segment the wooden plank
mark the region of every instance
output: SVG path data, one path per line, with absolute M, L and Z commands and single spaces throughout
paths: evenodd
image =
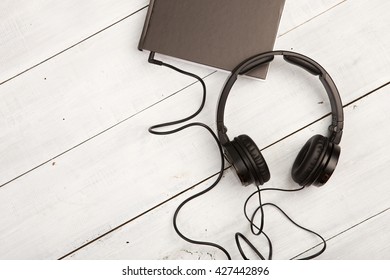
M 146 63 L 148 54 L 140 52 L 136 48 L 146 12 L 146 9 L 121 23 L 42 65 L 24 74 L 22 78 L 12 80 L 0 86 L 1 103 L 0 108 L 1 115 L 0 124 L 2 133 L 0 146 L 2 173 L 0 185 L 5 183 L 92 137 L 174 93 L 195 81 L 193 79 Z M 213 70 L 189 65 L 187 69 L 199 73 L 202 77 Z
M 0 46 L 0 83 L 34 66 L 81 41 L 95 33 L 120 20 L 148 4 L 148 0 L 136 0 L 128 1 L 122 0 L 113 2 L 108 0 L 88 1 L 70 1 L 62 2 L 47 0 L 32 1 L 19 0 L 15 1 L 1 1 L 0 6 L 0 15 L 2 19 L 0 26 L 0 37 L 2 38 Z M 287 1 L 280 29 L 282 34 L 341 2 L 341 0 L 328 0 L 312 3 L 306 0 L 296 0 L 293 4 Z
M 390 195 L 388 188 L 390 157 L 390 147 L 386 144 L 390 131 L 385 125 L 390 117 L 390 113 L 386 106 L 390 101 L 390 86 L 389 86 L 349 106 L 345 111 L 348 122 L 341 145 L 342 151 L 338 167 L 327 185 L 320 188 L 310 187 L 298 193 L 268 193 L 263 196 L 263 201 L 277 203 L 297 222 L 320 233 L 326 238 L 332 237 L 389 207 Z M 69 256 L 72 259 L 224 259 L 222 252 L 213 248 L 189 244 L 179 238 L 174 231 L 172 225 L 172 216 L 179 203 L 189 196 L 207 187 L 215 179 L 210 179 L 204 184 L 148 213 Z M 209 193 L 195 200 L 185 207 L 179 216 L 179 229 L 192 238 L 216 242 L 226 247 L 235 259 L 241 259 L 234 243 L 234 233 L 238 231 L 244 233 L 266 254 L 265 244 L 258 238 L 252 238 L 248 224 L 244 219 L 242 208 L 244 200 L 256 188 L 252 187 L 242 188 L 230 168 L 218 186 Z M 383 214 L 376 226 L 372 228 L 372 222 L 363 223 L 329 242 L 328 251 L 323 257 L 328 259 L 371 258 L 390 259 L 388 214 Z M 296 187 L 290 177 L 290 168 L 298 150 L 308 138 L 327 124 L 329 120 L 325 119 L 263 151 L 271 171 L 271 181 L 265 186 L 270 187 L 291 189 Z M 301 232 L 287 223 L 280 214 L 270 209 L 266 209 L 265 230 L 273 240 L 275 259 L 291 258 L 318 243 L 318 239 Z M 378 243 L 369 249 L 375 239 Z
M 0 84 L 10 78 L 49 58 L 50 57 L 59 53 L 119 20 L 133 13 L 148 4 L 148 0 L 136 0 L 128 1 L 124 0 L 112 1 L 107 0 L 89 1 L 63 1 L 41 0 L 36 1 L 16 0 L 14 1 L 1 1 L 0 6 L 0 15 L 1 19 L 0 30 L 0 36 L 1 40 L 0 49 Z
M 56 258 L 76 248 L 87 241 L 109 230 L 115 225 L 120 224 L 129 218 L 142 212 L 177 193 L 182 189 L 203 179 L 210 170 L 214 170 L 218 164 L 215 152 L 216 147 L 211 143 L 208 135 L 197 130 L 182 135 L 189 140 L 183 143 L 183 137 L 156 137 L 149 134 L 146 129 L 150 124 L 158 122 L 163 114 L 168 119 L 182 115 L 186 115 L 189 108 L 194 107 L 194 96 L 199 94 L 199 86 L 194 86 L 157 105 L 155 110 L 147 110 L 105 133 L 91 140 L 88 144 L 80 146 L 1 188 L 0 205 L 0 212 L 5 214 L 1 217 L 0 240 L 8 240 L 0 249 L 1 258 Z M 218 89 L 227 76 L 219 73 L 208 80 L 214 83 L 209 90 Z M 213 96 L 214 102 L 207 103 L 206 111 L 208 119 L 213 112 L 216 96 Z M 193 161 L 204 165 L 201 172 L 194 168 Z M 31 229 L 13 231 L 21 225 Z M 46 246 L 38 246 L 44 239 L 47 241 Z M 178 171 L 176 163 L 186 167 Z M 104 208 L 105 218 L 100 215 Z M 58 252 L 52 251 L 59 245 Z M 13 218 L 7 219 L 7 212 Z M 62 235 L 54 234 L 61 230 Z M 194 150 L 198 155 L 193 157 Z M 8 236 L 12 233 L 12 240 Z M 12 241 L 19 240 L 19 244 Z
M 0 186 L 85 141 L 110 127 L 174 93 L 193 82 L 194 80 L 163 69 L 145 64 L 147 53 L 141 53 L 136 50 L 146 11 L 142 11 L 128 19 L 55 58 L 24 74 L 23 78 L 12 80 L 0 87 L 1 98 L 0 111 L 4 117 L 0 119 L 0 126 L 4 136 L 0 144 L 0 151 L 4 151 L 0 161 L 2 168 L 2 175 L 0 179 Z M 300 14 L 301 20 L 296 16 L 291 17 L 293 23 L 283 20 L 285 28 L 293 28 L 297 22 L 305 21 L 321 10 L 327 9 L 334 2 L 325 0 L 322 5 L 314 4 L 312 9 L 307 9 L 308 4 L 302 1 L 302 9 L 297 5 L 286 7 L 285 14 Z M 213 70 L 195 65 L 175 61 L 176 65 L 203 76 L 210 74 Z M 20 64 L 16 61 L 12 61 L 16 65 Z
M 380 0 L 368 3 L 363 0 L 359 0 L 352 3 L 344 2 L 322 15 L 299 27 L 276 41 L 275 49 L 289 49 L 303 53 L 322 63 L 337 84 L 344 102 L 349 101 L 347 92 L 354 91 L 358 96 L 389 81 L 390 71 L 389 56 L 385 50 L 390 46 L 390 38 L 386 35 L 390 21 L 383 11 L 388 8 L 388 3 Z M 370 78 L 372 72 L 376 73 L 380 68 L 380 73 L 375 81 Z M 378 45 L 373 43 L 378 40 Z M 379 54 L 378 58 L 373 58 Z
M 320 259 L 338 259 L 361 260 L 381 260 L 385 259 L 388 260 L 390 256 L 390 211 L 387 210 L 386 212 L 382 213 L 367 221 L 335 237 L 328 241 L 329 249 L 324 254 L 320 256 Z
M 16 258 L 52 258 L 59 257 L 146 210 L 172 195 L 201 180 L 218 168 L 218 163 L 215 157 L 215 147 L 207 135 L 200 136 L 200 132 L 183 133 L 181 137 L 173 138 L 161 138 L 148 135 L 145 128 L 155 122 L 175 118 L 179 115 L 186 115 L 191 105 L 195 107 L 192 94 L 199 94 L 199 88 L 192 87 L 180 94 L 132 118 L 106 133 L 77 148 L 1 189 L 1 210 L 4 214 L 0 233 L 1 239 L 8 241 L 6 247 L 2 248 L 1 256 Z M 234 133 L 241 129 L 251 135 L 261 147 L 272 142 L 327 112 L 327 103 L 319 104 L 318 96 L 307 94 L 314 88 L 321 90 L 316 79 L 303 75 L 300 81 L 292 67 L 282 65 L 272 68 L 269 83 L 256 82 L 247 79 L 240 81 L 239 91 L 243 92 L 249 88 L 254 90 L 245 94 L 248 99 L 233 97 L 228 117 Z M 92 123 L 106 120 L 94 112 L 93 117 L 82 110 L 91 106 L 85 101 L 94 99 L 84 99 L 85 106 L 80 101 L 68 105 L 62 109 L 67 112 L 76 106 L 79 113 L 66 132 L 66 137 L 73 137 L 73 132 L 81 129 L 85 136 L 93 130 Z M 209 92 L 219 92 L 227 74 L 219 73 L 207 79 Z M 214 123 L 214 111 L 217 94 L 211 94 L 205 112 L 199 120 Z M 274 114 L 277 118 L 269 120 L 269 111 L 256 108 L 240 112 L 240 118 L 233 119 L 235 113 L 242 108 L 249 108 L 252 102 L 260 102 L 264 108 L 275 107 Z M 261 123 L 270 134 L 262 135 L 259 131 L 255 132 L 249 121 L 255 116 L 260 120 L 267 119 L 267 123 Z M 298 113 L 295 119 L 290 116 L 286 122 L 286 113 L 299 97 L 302 97 L 296 109 Z M 353 15 L 355 11 L 366 7 L 346 6 L 344 12 Z M 349 100 L 360 95 L 355 92 L 347 91 L 344 96 Z M 36 137 L 52 133 L 50 127 L 36 133 Z M 382 58 L 372 57 L 386 69 L 386 61 Z M 373 72 L 371 76 L 371 85 L 381 80 Z M 115 101 L 122 104 L 130 104 L 132 99 L 119 99 Z M 379 46 L 386 45 L 387 38 L 375 41 Z M 64 128 L 55 130 L 59 139 Z M 375 10 L 372 15 L 373 19 L 380 18 L 376 13 L 380 10 Z M 167 85 L 172 80 L 166 81 L 168 76 L 160 77 Z M 272 104 L 279 104 L 282 97 L 286 102 L 276 107 Z M 89 87 L 96 86 L 96 79 L 88 84 Z M 280 95 L 270 95 L 269 92 L 280 92 Z M 42 150 L 34 150 L 34 154 L 41 154 Z M 100 102 L 107 101 L 106 93 Z M 164 69 L 159 69 L 160 73 L 169 73 Z M 73 66 L 68 59 L 64 64 Z M 138 198 L 142 189 L 142 201 Z M 69 100 L 78 100 L 77 95 Z M 364 62 L 357 67 L 365 67 Z M 51 107 L 47 105 L 33 108 Z M 278 130 L 273 133 L 270 127 Z M 359 28 L 358 33 L 365 34 Z M 281 125 L 283 116 L 285 125 Z M 167 157 L 167 151 L 173 151 Z M 178 172 L 178 166 L 184 167 Z M 168 178 L 166 174 L 175 174 Z M 53 67 L 45 69 L 53 71 Z M 145 86 L 145 79 L 141 88 Z M 112 115 L 118 111 L 111 111 Z
M 323 14 L 327 12 L 336 7 L 347 0 L 328 0 L 316 1 L 298 0 L 293 1 L 285 1 L 285 5 L 281 21 L 279 28 L 279 37 L 290 31 Z

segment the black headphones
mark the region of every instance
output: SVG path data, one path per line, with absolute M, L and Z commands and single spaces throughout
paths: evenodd
M 318 134 L 313 136 L 308 140 L 299 153 L 292 167 L 291 173 L 293 180 L 301 186 L 307 186 L 312 185 L 321 186 L 326 183 L 332 174 L 336 167 L 340 153 L 340 148 L 339 144 L 341 140 L 343 127 L 343 109 L 341 99 L 336 86 L 330 76 L 323 67 L 313 60 L 301 54 L 288 51 L 271 51 L 254 56 L 244 61 L 235 68 L 226 83 L 219 99 L 217 110 L 217 123 L 218 137 L 223 148 L 226 159 L 231 163 L 241 181 L 244 186 L 254 183 L 258 186 L 262 185 L 270 179 L 270 173 L 266 162 L 257 146 L 249 136 L 245 135 L 241 135 L 230 141 L 226 133 L 227 129 L 224 123 L 224 114 L 227 98 L 238 76 L 246 73 L 273 60 L 275 55 L 282 55 L 284 59 L 288 62 L 301 67 L 310 73 L 319 77 L 326 91 L 330 101 L 332 118 L 332 122 L 329 128 L 329 136 L 327 137 Z

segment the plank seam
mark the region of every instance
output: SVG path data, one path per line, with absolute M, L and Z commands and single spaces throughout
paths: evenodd
M 108 131 L 116 127 L 134 117 L 140 114 L 161 102 L 175 95 L 197 83 L 199 82 L 195 81 L 181 89 L 150 105 L 126 118 L 96 134 L 92 136 L 87 139 L 55 156 L 34 167 L 30 169 L 8 181 L 0 185 L 0 189 L 6 185 L 14 181 L 48 163 L 62 156 L 67 153 L 88 142 Z M 216 72 L 215 70 L 202 78 L 204 79 L 210 76 Z
M 148 7 L 148 5 L 145 6 L 126 16 L 118 20 L 113 23 L 94 33 L 81 40 L 57 53 L 32 66 L 13 76 L 1 82 L 0 81 L 0 86 L 5 83 L 10 81 L 35 68 L 58 56 L 71 49 L 77 46 L 95 36 L 103 32 L 121 22 L 129 18 L 139 12 Z
M 190 187 L 166 200 L 156 205 L 133 218 L 121 224 L 107 232 L 86 243 L 63 256 L 58 259 L 61 260 L 90 245 L 101 238 L 111 233 L 135 220 L 165 204 L 175 198 L 196 187 L 216 176 L 220 173 L 218 172 L 204 179 Z M 322 117 L 299 129 L 265 147 L 259 150 L 262 151 L 276 144 L 297 133 L 323 119 L 330 115 L 330 112 Z M 389 85 L 390 85 L 390 81 L 365 94 L 342 106 L 344 109 L 352 105 L 360 100 Z M 330 240 L 352 228 L 364 222 L 369 219 L 374 217 L 390 209 L 389 207 L 381 212 L 357 224 L 326 240 L 326 241 Z M 295 258 L 303 254 L 308 251 L 321 245 L 323 243 L 320 243 L 306 250 L 298 255 L 293 258 Z M 230 168 L 230 165 L 223 170 L 225 171 Z M 208 75 L 212 75 L 212 73 Z
M 317 122 L 331 115 L 331 113 L 329 113 L 317 119 L 295 131 L 283 137 L 276 141 L 261 149 L 259 150 L 262 151 L 280 142 L 297 133 L 303 130 Z M 390 85 L 390 81 L 378 87 L 359 97 L 355 99 L 344 105 L 343 104 L 343 109 L 344 109 L 357 102 L 366 97 L 367 97 L 377 91 L 378 91 L 387 86 Z
M 348 0 L 344 0 L 340 2 L 331 7 L 324 11 L 307 20 L 300 24 L 285 32 L 279 35 L 277 38 L 279 38 L 296 29 L 311 21 L 320 16 L 335 8 L 340 5 L 347 1 Z
M 73 48 L 91 38 L 99 34 L 117 24 L 127 19 L 132 16 L 148 7 L 150 5 L 145 5 L 145 6 L 126 16 L 121 19 L 120 19 L 98 31 L 90 35 L 78 42 L 53 55 L 36 64 L 5 80 L 1 82 L 0 81 L 0 86 L 5 83 L 10 81 L 35 68 L 52 59 Z M 343 0 L 343 1 L 331 7 L 317 15 L 311 18 L 289 30 L 279 35 L 277 38 L 279 38 L 300 27 L 301 26 L 327 12 L 346 1 L 347 0 Z
M 101 235 L 90 241 L 77 248 L 63 256 L 57 260 L 61 260 L 84 248 L 107 235 L 111 233 L 128 224 L 133 221 L 150 212 L 165 204 L 174 199 L 187 192 L 191 190 L 214 177 L 215 176 L 219 174 L 219 172 L 216 173 L 204 179 L 190 187 L 182 191 L 160 203 L 149 209 L 145 211 L 125 222 L 117 226 Z M 228 167 L 224 169 L 225 171 Z
M 342 235 L 350 230 L 355 228 L 370 220 L 383 214 L 389 210 L 390 210 L 390 207 L 387 208 L 363 220 L 347 228 L 332 236 L 325 240 L 328 241 L 329 241 L 338 237 Z M 293 259 L 294 259 L 316 248 L 317 247 L 322 245 L 322 243 L 320 243 L 308 249 L 293 257 Z
M 148 109 L 153 107 L 161 102 L 194 84 L 195 83 L 191 83 L 180 90 L 158 101 L 130 116 L 119 122 L 107 128 L 74 146 L 55 156 L 30 169 L 26 171 L 4 183 L 0 185 L 0 189 L 1 188 L 8 184 L 29 173 L 72 150 L 84 144 L 98 136 L 106 132 L 127 120 Z M 78 42 L 63 50 L 34 65 L 11 77 L 7 79 L 2 82 L 0 82 L 0 86 L 11 80 L 12 80 L 52 59 L 73 48 L 81 44 L 87 40 L 103 32 L 109 28 L 123 21 L 141 11 L 150 5 L 147 5 L 111 24 Z M 287 31 L 279 36 L 278 38 L 283 36 L 292 31 L 298 27 L 325 13 L 333 8 L 343 2 L 341 2 L 308 20 L 298 26 Z M 288 137 L 293 134 L 290 134 L 285 137 L 274 143 L 264 148 L 265 149 L 282 140 Z M 212 75 L 218 71 L 214 71 L 206 76 L 204 78 Z M 342 1 L 345 2 L 346 0 Z M 308 124 L 311 125 L 312 123 Z M 301 128 L 304 129 L 305 127 Z

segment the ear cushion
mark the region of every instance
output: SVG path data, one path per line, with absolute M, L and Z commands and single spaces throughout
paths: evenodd
M 246 150 L 251 158 L 253 163 L 254 163 L 254 168 L 256 172 L 257 177 L 259 178 L 260 184 L 264 184 L 266 182 L 270 179 L 270 173 L 267 165 L 266 162 L 257 146 L 254 142 L 249 136 L 245 135 L 241 135 L 235 138 L 241 147 Z
M 320 164 L 325 154 L 328 144 L 328 138 L 321 135 L 315 135 L 307 141 L 298 154 L 296 159 L 294 162 L 291 173 L 293 180 L 301 186 L 305 186 L 310 180 L 313 175 Z
M 229 142 L 227 143 L 223 146 L 225 153 L 225 157 L 235 170 L 235 174 L 236 174 L 243 185 L 246 186 L 252 183 L 254 179 L 251 177 L 253 177 L 248 170 L 248 168 L 239 153 L 236 149 L 234 144 L 234 140 L 233 142 Z

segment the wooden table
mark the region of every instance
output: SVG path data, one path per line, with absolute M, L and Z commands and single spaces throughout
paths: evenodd
M 1 1 L 0 8 L 0 175 L 0 259 L 224 259 L 224 254 L 214 248 L 189 244 L 178 237 L 172 227 L 173 211 L 185 198 L 210 186 L 219 170 L 220 161 L 216 144 L 205 130 L 192 128 L 175 135 L 162 137 L 149 134 L 147 128 L 154 124 L 187 116 L 197 108 L 201 97 L 201 86 L 192 79 L 165 68 L 147 64 L 148 53 L 138 51 L 137 47 L 148 4 L 146 0 L 40 1 Z M 328 0 L 320 1 L 296 0 L 286 2 L 275 48 L 299 52 L 313 58 L 326 68 L 338 86 L 344 106 L 345 128 L 341 146 L 341 157 L 335 173 L 323 188 L 309 187 L 297 193 L 266 193 L 262 199 L 279 204 L 294 220 L 324 236 L 329 246 L 320 259 L 390 259 L 390 84 L 390 2 L 385 0 L 355 1 Z M 291 166 L 302 145 L 314 134 L 325 134 L 329 121 L 329 102 L 319 79 L 278 59 L 272 63 L 266 82 L 240 77 L 228 102 L 226 117 L 230 135 L 249 134 L 262 150 L 271 172 L 271 179 L 264 187 L 293 189 L 297 187 L 290 175 Z M 254 186 L 243 187 L 229 168 L 219 185 L 206 195 L 185 206 L 178 219 L 181 230 L 190 237 L 219 243 L 229 251 L 234 259 L 241 259 L 234 242 L 234 233 L 243 232 L 262 252 L 267 252 L 265 239 L 251 236 L 242 212 L 243 202 L 255 190 Z M 265 214 L 265 229 L 274 242 L 274 259 L 292 258 L 318 245 L 318 239 L 293 227 L 276 211 L 268 209 Z M 217 99 L 229 73 L 157 54 L 156 57 L 204 77 L 208 93 L 205 109 L 196 120 L 208 124 L 215 130 L 215 111 Z

